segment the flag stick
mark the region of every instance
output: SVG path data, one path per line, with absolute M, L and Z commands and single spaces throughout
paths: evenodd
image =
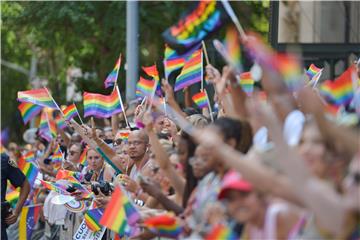
M 212 114 L 212 110 L 210 102 L 206 89 L 204 91 L 206 95 L 208 105 L 210 116 L 212 122 L 214 122 L 214 119 Z
M 323 69 L 321 69 L 314 78 L 315 78 L 315 80 L 312 88 L 315 89 L 318 82 L 320 78 L 320 77 L 322 74 Z
M 242 40 L 245 40 L 247 37 L 244 30 L 235 14 L 231 6 L 228 1 L 229 0 L 221 0 L 222 3 L 226 11 L 232 20 L 236 27 L 239 33 Z
M 79 118 L 82 124 L 83 126 L 84 124 L 84 123 L 81 117 L 80 116 L 80 115 L 77 108 L 76 104 L 73 102 L 73 103 L 75 106 L 76 111 Z
M 124 117 L 127 127 L 130 129 L 130 126 L 127 119 L 124 107 L 121 96 L 120 92 L 118 87 L 116 85 L 116 88 L 120 102 L 120 103 Z
M 205 43 L 206 42 L 202 41 L 203 52 L 204 52 L 207 65 L 211 64 L 210 63 L 208 56 L 208 55 Z
M 201 92 L 204 88 L 204 82 L 203 69 L 203 65 L 202 52 L 204 51 L 201 51 L 201 66 L 202 64 L 201 69 Z
M 46 87 L 44 87 L 47 92 L 55 104 L 58 110 L 59 110 L 63 117 L 64 117 L 64 114 L 61 109 L 56 102 Z

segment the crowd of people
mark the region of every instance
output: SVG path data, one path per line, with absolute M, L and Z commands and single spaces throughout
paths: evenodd
M 89 119 L 87 123 L 81 125 L 74 120 L 66 121 L 67 129 L 58 129 L 58 137 L 49 142 L 44 139 L 36 132 L 28 133 L 25 145 L 10 143 L 2 155 L 2 167 L 8 163 L 14 168 L 20 157 L 30 151 L 34 152 L 39 173 L 33 186 L 29 186 L 20 174 L 7 177 L 15 187 L 21 187 L 19 199 L 11 214 L 1 220 L 7 224 L 8 239 L 15 239 L 18 234 L 19 214 L 30 190 L 33 204 L 41 205 L 40 216 L 32 232 L 32 237 L 40 239 L 72 239 L 84 218 L 85 211 L 92 205 L 105 210 L 114 206 L 109 205 L 115 188 L 121 188 L 141 216 L 133 227 L 137 230 L 122 236 L 107 229 L 102 239 L 140 239 L 167 238 L 171 237 L 148 228 L 142 223 L 148 218 L 169 213 L 177 222 L 177 228 L 181 229 L 175 238 L 187 239 L 360 239 L 360 158 L 359 123 L 343 125 L 329 115 L 323 98 L 315 88 L 304 86 L 294 92 L 288 91 L 280 75 L 263 68 L 260 90 L 257 86 L 251 96 L 246 95 L 237 81 L 236 73 L 232 67 L 226 65 L 221 71 L 209 64 L 206 68 L 206 78 L 209 88 L 213 87 L 215 92 L 213 101 L 218 105 L 216 111 L 210 112 L 208 108 L 194 109 L 189 94 L 189 88 L 185 89 L 184 103 L 179 104 L 172 87 L 166 80 L 162 81 L 162 90 L 166 100 L 162 105 L 157 97 L 132 102 L 126 108 L 126 121 L 122 112 L 107 119 Z M 94 194 L 87 198 L 81 197 L 76 190 L 70 195 L 86 205 L 84 211 L 74 212 L 55 201 L 61 193 L 44 187 L 40 179 L 49 182 L 57 182 L 60 169 L 77 173 L 82 184 Z M 54 165 L 50 158 L 58 143 L 64 158 L 59 168 Z M 213 229 L 222 229 L 227 235 L 216 235 Z M 81 156 L 86 148 L 86 162 L 80 162 Z M 6 191 L 3 180 L 2 175 L 2 192 Z M 355 64 L 359 78 L 360 74 L 359 66 Z M 60 113 L 56 110 L 51 113 L 55 116 Z M 131 127 L 127 127 L 128 120 Z

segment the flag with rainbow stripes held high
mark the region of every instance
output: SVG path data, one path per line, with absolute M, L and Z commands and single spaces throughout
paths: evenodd
M 336 106 L 345 105 L 349 104 L 352 100 L 354 96 L 354 92 L 353 86 L 352 75 L 355 74 L 356 69 L 354 65 L 352 65 L 343 73 L 336 79 L 333 81 L 328 80 L 322 83 L 319 88 L 320 90 L 320 94 L 324 96 L 324 97 L 329 103 L 334 105 Z
M 252 77 L 251 72 L 242 72 L 244 73 L 240 74 L 239 83 L 242 88 L 242 89 L 247 95 L 251 95 L 254 89 L 254 82 L 255 82 Z
M 306 69 L 306 74 L 309 78 L 309 80 L 312 80 L 314 76 L 315 76 L 323 69 L 321 68 L 316 67 L 314 64 L 311 64 L 308 69 L 307 71 Z
M 164 63 L 164 70 L 166 79 L 168 79 L 169 76 L 172 72 L 177 70 L 183 67 L 185 62 L 185 58 L 182 56 L 178 56 L 176 52 L 172 49 L 166 45 L 165 44 Z
M 58 129 L 62 129 L 62 130 L 66 128 L 67 126 L 64 119 L 59 115 L 55 118 L 55 121 L 57 125 Z
M 154 86 L 155 83 L 156 85 L 156 81 L 152 80 L 148 80 L 141 77 L 136 86 L 136 95 L 138 98 L 142 98 L 146 96 L 150 96 L 152 93 Z
M 175 86 L 175 91 L 178 91 L 195 83 L 200 82 L 201 82 L 203 73 L 202 53 L 202 49 L 199 49 L 192 53 L 186 61 L 184 66 L 180 74 L 176 79 Z
M 18 167 L 24 174 L 27 178 L 31 187 L 34 183 L 39 171 L 35 165 L 33 163 L 29 162 L 26 161 L 25 158 L 21 157 L 18 162 Z
M 42 88 L 40 89 L 36 89 L 24 91 L 19 91 L 17 95 L 18 97 L 18 101 L 32 103 L 43 107 L 47 107 L 56 109 L 58 108 L 52 97 L 49 93 L 46 88 Z
M 72 104 L 68 106 L 63 110 L 64 118 L 68 121 L 69 121 L 74 118 L 77 114 L 76 104 Z
M 154 65 L 147 67 L 142 67 L 142 68 L 147 75 L 151 76 L 154 80 L 159 81 L 159 74 L 155 64 Z
M 49 125 L 48 122 L 48 117 L 46 111 L 43 111 L 40 118 L 39 131 L 40 136 L 46 140 L 46 141 L 50 142 L 52 138 L 50 131 Z
M 224 41 L 224 45 L 230 60 L 233 65 L 238 68 L 241 64 L 241 55 L 240 40 L 238 31 L 233 27 L 228 27 Z
M 87 161 L 87 153 L 88 149 L 86 146 L 81 154 L 78 162 L 83 166 L 86 166 L 87 164 L 86 159 Z
M 37 115 L 41 112 L 42 108 L 42 106 L 41 106 L 26 102 L 22 102 L 18 107 L 19 110 L 23 119 L 24 123 L 25 124 L 26 124 L 31 120 Z
M 120 55 L 116 63 L 114 68 L 109 74 L 106 79 L 104 83 L 105 87 L 106 88 L 110 88 L 108 87 L 114 86 L 114 85 L 117 80 L 120 67 L 121 63 L 121 55 Z
M 92 116 L 100 118 L 106 118 L 110 117 L 115 114 L 122 112 L 119 96 L 118 92 L 115 90 L 109 95 L 103 95 L 101 94 L 84 92 L 83 96 L 84 106 L 84 116 L 87 117 Z
M 208 105 L 208 98 L 206 92 L 202 91 L 203 92 L 196 93 L 192 98 L 192 99 L 197 106 L 201 109 L 206 108 Z
M 23 155 L 22 157 L 24 158 L 26 162 L 35 162 L 36 158 L 35 159 L 35 155 L 33 151 L 29 151 L 29 152 Z

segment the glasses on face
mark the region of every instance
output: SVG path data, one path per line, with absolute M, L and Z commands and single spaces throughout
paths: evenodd
M 143 141 L 128 141 L 128 145 L 131 146 L 132 145 L 136 146 L 140 145 L 144 143 Z
M 195 157 L 196 156 L 192 157 L 189 159 L 189 164 L 192 166 L 196 165 L 195 164 L 195 163 L 199 163 L 203 164 L 204 163 L 204 159 L 203 158 Z
M 113 146 L 117 146 L 121 145 L 122 141 L 122 139 L 117 139 L 113 142 Z

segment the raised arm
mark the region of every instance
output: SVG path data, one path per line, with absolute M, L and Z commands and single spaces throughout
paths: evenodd
M 155 158 L 160 167 L 164 172 L 169 179 L 176 192 L 177 196 L 182 197 L 184 193 L 185 183 L 185 178 L 181 177 L 173 166 L 170 162 L 169 157 L 164 149 L 161 144 L 157 136 L 157 135 L 153 129 L 153 120 L 150 113 L 146 111 L 143 118 L 143 123 L 145 124 L 146 128 L 145 128 L 148 134 L 150 142 L 151 147 L 156 157 Z

